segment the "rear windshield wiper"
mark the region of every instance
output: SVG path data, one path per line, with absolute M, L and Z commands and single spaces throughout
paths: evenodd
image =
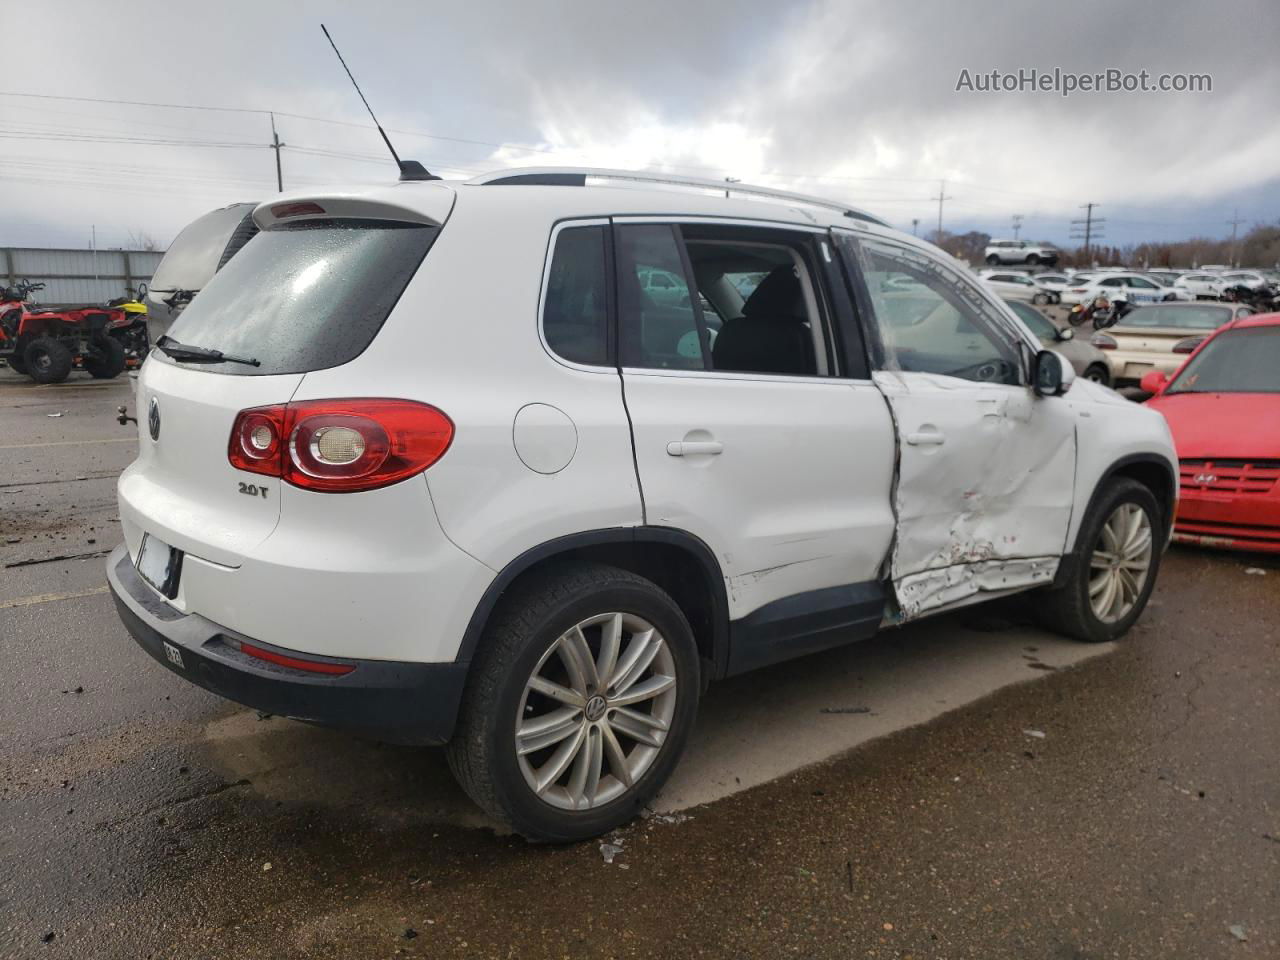
M 254 358 L 243 358 L 225 354 L 219 350 L 182 344 L 165 334 L 157 340 L 155 346 L 176 360 L 197 363 L 237 363 L 256 367 L 260 365 L 260 361 Z

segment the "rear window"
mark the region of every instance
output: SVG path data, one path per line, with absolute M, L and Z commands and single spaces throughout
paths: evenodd
M 254 375 L 301 373 L 340 365 L 355 358 L 368 347 L 423 259 L 439 228 L 382 221 L 320 220 L 281 225 L 259 233 L 215 275 L 169 329 L 168 335 L 185 345 L 218 350 L 228 355 L 259 360 L 259 367 L 230 363 L 181 365 L 221 374 Z M 179 362 L 158 351 L 156 355 L 166 362 Z
M 1280 393 L 1280 327 L 1241 328 L 1224 333 L 1207 344 L 1187 365 L 1168 388 L 1166 394 L 1191 392 L 1256 393 Z
M 1226 307 L 1189 305 L 1183 306 L 1165 306 L 1155 305 L 1136 308 L 1122 318 L 1119 326 L 1130 328 L 1169 328 L 1207 330 L 1214 329 L 1231 319 L 1231 309 Z

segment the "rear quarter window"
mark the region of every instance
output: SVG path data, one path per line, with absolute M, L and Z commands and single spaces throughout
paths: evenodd
M 438 227 L 393 222 L 343 219 L 307 221 L 280 225 L 259 233 L 214 276 L 167 332 L 180 343 L 258 360 L 260 367 L 235 364 L 179 364 L 218 374 L 255 375 L 302 373 L 337 366 L 352 360 L 369 346 L 438 235 Z M 165 362 L 178 362 L 158 351 L 157 356 Z

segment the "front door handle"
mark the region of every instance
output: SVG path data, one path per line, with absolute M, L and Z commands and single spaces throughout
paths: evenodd
M 719 441 L 686 441 L 672 441 L 668 443 L 666 448 L 668 455 L 677 457 L 682 456 L 705 455 L 719 455 L 723 449 L 723 444 Z
M 911 445 L 940 445 L 945 443 L 945 435 L 935 428 L 929 428 L 916 432 L 910 433 L 906 435 L 906 442 Z

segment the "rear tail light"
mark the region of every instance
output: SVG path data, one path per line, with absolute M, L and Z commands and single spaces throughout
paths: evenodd
M 1205 336 L 1194 337 L 1186 338 L 1176 343 L 1172 348 L 1172 352 L 1178 354 L 1191 354 L 1204 340 Z
M 351 399 L 310 401 L 244 410 L 238 415 L 232 429 L 228 453 L 230 463 L 238 469 L 278 477 L 295 486 L 323 492 L 353 492 L 381 488 L 421 472 L 441 458 L 453 440 L 453 423 L 443 412 L 427 404 L 395 399 Z
M 1091 339 L 1091 343 L 1096 347 L 1103 350 L 1109 350 L 1116 349 L 1118 345 L 1116 340 L 1109 335 L 1098 333 Z

